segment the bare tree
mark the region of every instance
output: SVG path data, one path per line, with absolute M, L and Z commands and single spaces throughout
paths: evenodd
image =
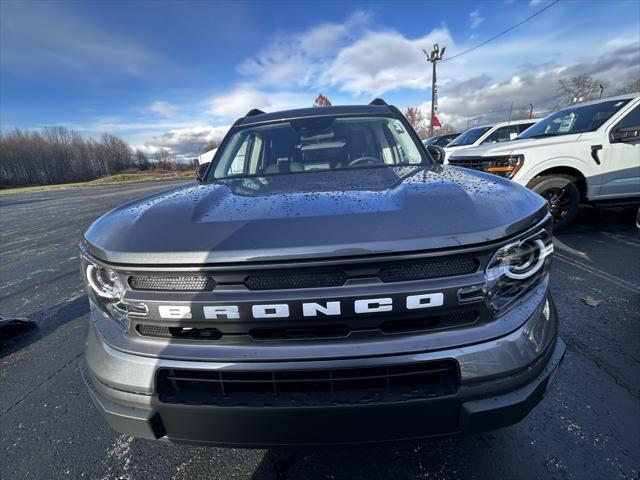
M 512 114 L 511 119 L 514 120 L 522 120 L 531 118 L 531 108 L 527 106 L 523 106 L 517 110 Z
M 428 126 L 426 120 L 421 113 L 418 108 L 412 107 L 407 107 L 404 113 L 405 117 L 415 130 L 420 138 L 424 139 L 428 137 L 429 131 Z
M 149 161 L 147 156 L 142 150 L 138 149 L 137 148 L 133 155 L 133 159 L 136 166 L 138 168 L 142 170 L 145 170 L 149 168 Z
M 622 94 L 635 93 L 640 92 L 640 78 L 636 78 L 617 90 L 616 94 Z
M 332 104 L 330 100 L 325 96 L 321 93 L 319 93 L 314 102 L 313 107 L 325 107 L 332 106 Z
M 155 155 L 155 160 L 157 165 L 160 169 L 167 170 L 175 169 L 176 165 L 175 154 L 171 149 L 162 147 L 158 151 Z
M 599 98 L 601 92 L 607 87 L 607 83 L 586 75 L 579 75 L 574 77 L 565 79 L 560 79 L 558 82 L 557 94 L 559 98 L 558 101 L 559 106 L 565 106 L 577 102 L 591 100 Z
M 84 138 L 76 131 L 63 127 L 47 127 L 39 131 L 26 131 L 17 129 L 0 134 L 0 187 L 40 185 L 81 181 L 95 179 L 110 173 L 116 173 L 136 165 L 130 148 L 126 142 L 112 135 L 103 136 L 101 142 Z

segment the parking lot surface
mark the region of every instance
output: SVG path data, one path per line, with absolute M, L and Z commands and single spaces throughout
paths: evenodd
M 552 290 L 561 320 L 560 332 L 569 349 L 554 388 L 528 418 L 515 426 L 481 435 L 435 441 L 299 450 L 251 450 L 192 447 L 135 439 L 111 431 L 93 407 L 77 369 L 82 352 L 88 303 L 83 292 L 78 264 L 77 243 L 92 220 L 124 201 L 174 185 L 170 183 L 146 183 L 15 194 L 0 196 L 0 315 L 31 318 L 38 324 L 34 332 L 0 344 L 0 479 L 28 478 L 157 479 L 483 479 L 639 479 L 640 469 L 640 240 L 630 211 L 584 209 L 573 227 L 556 237 L 556 254 L 552 270 Z

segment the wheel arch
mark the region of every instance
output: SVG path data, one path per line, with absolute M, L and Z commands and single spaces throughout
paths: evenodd
M 570 177 L 574 179 L 574 182 L 580 193 L 582 203 L 587 201 L 587 185 L 586 178 L 581 171 L 573 167 L 567 166 L 562 166 L 552 167 L 541 171 L 535 174 L 535 176 L 528 182 L 527 187 L 529 188 L 536 183 L 543 177 L 551 175 L 561 175 Z

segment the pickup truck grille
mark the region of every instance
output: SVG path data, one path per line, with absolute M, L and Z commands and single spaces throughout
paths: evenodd
M 469 157 L 455 158 L 449 158 L 449 165 L 477 170 L 484 171 L 491 166 L 492 160 L 479 157 Z
M 156 378 L 156 387 L 160 402 L 199 405 L 288 407 L 297 406 L 385 403 L 437 397 L 454 394 L 459 386 L 459 367 L 454 359 L 394 365 L 350 368 L 295 370 L 253 371 L 174 369 L 159 369 Z

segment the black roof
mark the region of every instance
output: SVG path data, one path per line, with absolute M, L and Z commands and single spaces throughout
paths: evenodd
M 393 113 L 393 109 L 387 105 L 352 105 L 348 106 L 312 107 L 306 108 L 267 113 L 257 113 L 252 111 L 250 116 L 246 116 L 238 121 L 237 125 L 245 125 L 298 118 L 324 116 L 331 115 L 376 114 L 386 114 Z

